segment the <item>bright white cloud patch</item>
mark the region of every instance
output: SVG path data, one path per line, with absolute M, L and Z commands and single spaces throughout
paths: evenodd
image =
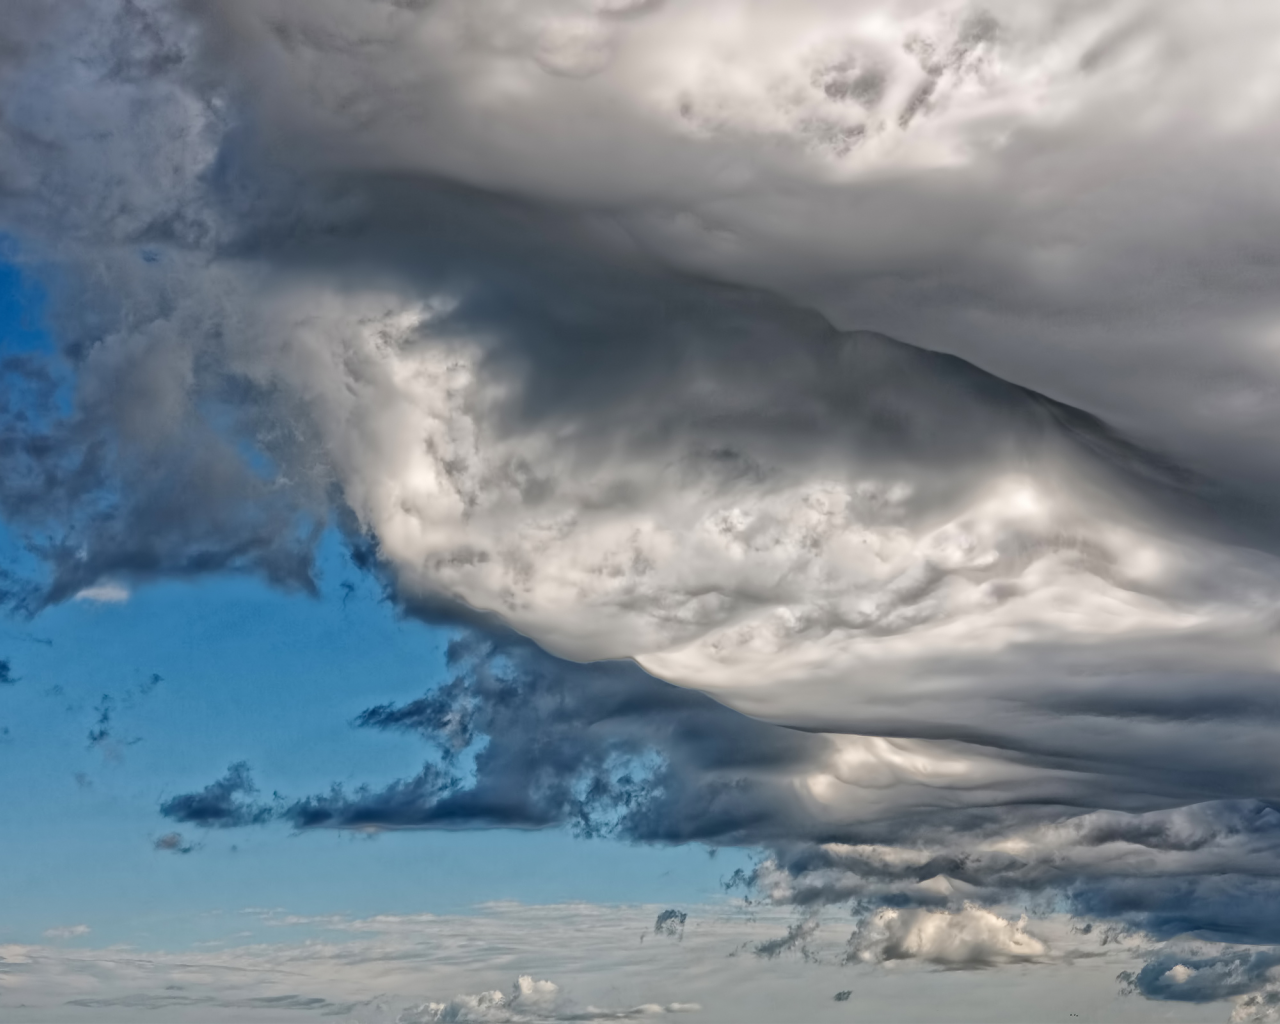
M 75 600 L 109 604 L 126 602 L 130 596 L 130 591 L 126 588 L 116 584 L 103 584 L 85 588 L 75 594 Z
M 956 911 L 946 911 L 882 909 L 862 924 L 850 941 L 850 956 L 868 962 L 882 962 L 890 960 L 918 959 L 955 968 L 976 968 L 1041 958 L 1050 952 L 1045 943 L 1028 932 L 1026 919 L 1011 921 L 980 907 L 967 905 Z
M 667 1014 L 695 1012 L 701 1009 L 697 1004 L 647 1004 L 625 1009 L 607 1009 L 590 1006 L 579 1008 L 573 1005 L 554 982 L 535 979 L 528 975 L 520 975 L 508 992 L 494 990 L 473 995 L 459 995 L 446 1002 L 432 1002 L 404 1009 L 398 1017 L 398 1024 L 432 1024 L 436 1022 L 474 1022 L 478 1024 L 519 1024 L 523 1022 L 569 1020 L 626 1020 L 659 1017 Z

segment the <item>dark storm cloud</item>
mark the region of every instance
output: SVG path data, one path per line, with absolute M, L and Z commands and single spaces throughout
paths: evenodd
M 208 828 L 230 828 L 261 824 L 271 820 L 276 812 L 271 806 L 250 800 L 257 792 L 247 762 L 238 762 L 230 766 L 224 776 L 197 792 L 177 795 L 160 804 L 160 813 L 172 820 Z
M 623 663 L 579 665 L 554 659 L 520 638 L 494 639 L 474 634 L 449 646 L 453 680 L 415 702 L 369 708 L 355 720 L 359 727 L 416 732 L 433 745 L 441 758 L 415 777 L 380 789 L 340 790 L 293 803 L 283 814 L 296 827 L 386 828 L 539 827 L 567 825 L 585 835 L 609 834 L 646 842 L 751 842 L 788 835 L 787 793 L 791 773 L 810 763 L 826 745 L 823 739 L 763 724 L 720 706 L 701 694 L 671 686 Z

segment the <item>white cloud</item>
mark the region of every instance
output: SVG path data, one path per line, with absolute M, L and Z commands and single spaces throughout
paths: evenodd
M 580 1009 L 570 1002 L 555 983 L 521 974 L 508 992 L 493 990 L 473 995 L 459 995 L 446 1002 L 430 1002 L 402 1010 L 396 1024 L 430 1024 L 434 1022 L 458 1022 L 462 1024 L 521 1024 L 525 1022 L 570 1020 L 575 1021 L 644 1019 L 675 1013 L 697 1012 L 700 1008 L 697 1004 L 648 1004 L 622 1009 L 605 1009 L 589 1006 Z
M 88 925 L 80 924 L 70 926 L 64 926 L 47 929 L 43 934 L 45 938 L 59 939 L 74 938 L 89 934 L 91 930 Z
M 880 909 L 861 924 L 850 941 L 850 956 L 866 962 L 917 959 L 953 968 L 978 968 L 1041 959 L 1048 955 L 1050 949 L 1043 941 L 1028 932 L 1026 918 L 1010 921 L 982 907 L 968 904 L 955 911 L 937 911 L 925 909 Z
M 954 1019 L 979 1021 L 1060 1020 L 1068 1006 L 1107 1019 L 1132 1019 L 1133 1007 L 1117 998 L 1115 972 L 1141 963 L 1134 950 L 1079 937 L 1062 917 L 1037 921 L 1035 932 L 1051 937 L 1057 958 L 1084 950 L 1096 954 L 1076 960 L 1031 958 L 1035 998 L 1012 1005 L 1007 993 L 962 971 L 940 970 L 923 960 L 898 962 L 893 970 L 844 958 L 848 918 L 837 914 L 806 941 L 807 957 L 783 955 L 768 961 L 750 953 L 755 946 L 786 933 L 795 916 L 766 906 L 690 905 L 683 942 L 654 941 L 655 906 L 493 904 L 471 914 L 309 919 L 270 911 L 274 929 L 246 939 L 242 930 L 264 916 L 259 911 L 227 921 L 228 939 L 168 952 L 128 947 L 93 949 L 0 945 L 0 1015 L 35 1022 L 134 1021 L 144 1010 L 176 1023 L 256 1019 L 347 1019 L 365 1024 L 436 1020 L 481 1021 L 649 1019 L 847 1020 L 832 994 L 853 988 L 861 1011 L 876 1020 L 917 1019 L 944 1004 Z M 983 940 L 977 919 L 966 919 L 970 948 L 1005 950 L 1020 931 L 1015 923 Z M 1203 1020 L 1203 1007 L 1169 1006 L 1172 1020 Z
M 85 588 L 77 592 L 74 596 L 75 600 L 110 604 L 127 602 L 131 595 L 128 589 L 118 584 L 108 583 Z

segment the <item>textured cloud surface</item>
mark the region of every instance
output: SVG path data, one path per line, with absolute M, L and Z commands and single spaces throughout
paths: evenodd
M 306 917 L 253 911 L 229 915 L 227 941 L 175 954 L 136 949 L 24 945 L 0 946 L 0 1013 L 22 1021 L 264 1021 L 351 1021 L 363 1024 L 422 1024 L 429 1021 L 657 1020 L 677 1024 L 717 1021 L 933 1019 L 938 1005 L 948 1006 L 948 1019 L 967 1021 L 1062 1020 L 1070 1011 L 1104 1020 L 1150 1020 L 1150 1005 L 1118 991 L 1116 972 L 1137 978 L 1144 971 L 1141 945 L 1082 936 L 1061 919 L 1041 919 L 1028 926 L 1051 948 L 1035 965 L 1006 965 L 1006 987 L 993 987 L 991 975 L 900 959 L 877 964 L 845 955 L 851 924 L 840 914 L 810 930 L 804 950 L 788 949 L 766 963 L 749 951 L 786 931 L 790 915 L 774 910 L 727 905 L 690 906 L 682 942 L 656 938 L 651 929 L 657 907 L 499 904 L 458 916 Z M 1232 992 L 1201 984 L 1193 1001 L 1171 1001 L 1161 1007 L 1163 1019 L 1192 1021 L 1229 1015 Z M 1186 964 L 1241 960 L 1229 950 L 1180 951 Z M 832 997 L 843 990 L 852 994 L 845 1002 Z M 1245 964 L 1241 976 L 1263 971 Z
M 307 590 L 316 538 L 335 523 L 408 611 L 469 626 L 456 681 L 412 704 L 371 707 L 359 724 L 422 733 L 435 751 L 419 777 L 257 805 L 247 767 L 163 807 L 168 817 L 199 826 L 259 824 L 281 815 L 300 829 L 577 825 L 640 840 L 767 844 L 775 853 L 752 882 L 793 903 L 869 900 L 857 957 L 1034 962 L 1040 940 L 983 908 L 1017 890 L 1165 935 L 1275 942 L 1278 531 L 1276 231 L 1280 13 L 1264 3 L 1019 2 L 504 2 L 500 0 L 13 3 L 0 62 L 0 211 L 17 260 L 43 283 L 59 358 L 20 354 L 5 362 L 0 509 L 49 568 L 43 601 L 119 594 L 156 576 L 239 570 Z M 6 604 L 33 607 L 42 598 L 5 586 Z

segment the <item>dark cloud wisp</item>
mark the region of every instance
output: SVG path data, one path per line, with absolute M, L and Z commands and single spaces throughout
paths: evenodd
M 231 765 L 224 776 L 196 792 L 177 795 L 160 804 L 160 813 L 171 820 L 207 828 L 231 828 L 262 824 L 271 820 L 277 812 L 272 805 L 255 802 L 252 798 L 257 792 L 247 762 L 238 762 Z M 167 835 L 160 842 L 171 838 Z

